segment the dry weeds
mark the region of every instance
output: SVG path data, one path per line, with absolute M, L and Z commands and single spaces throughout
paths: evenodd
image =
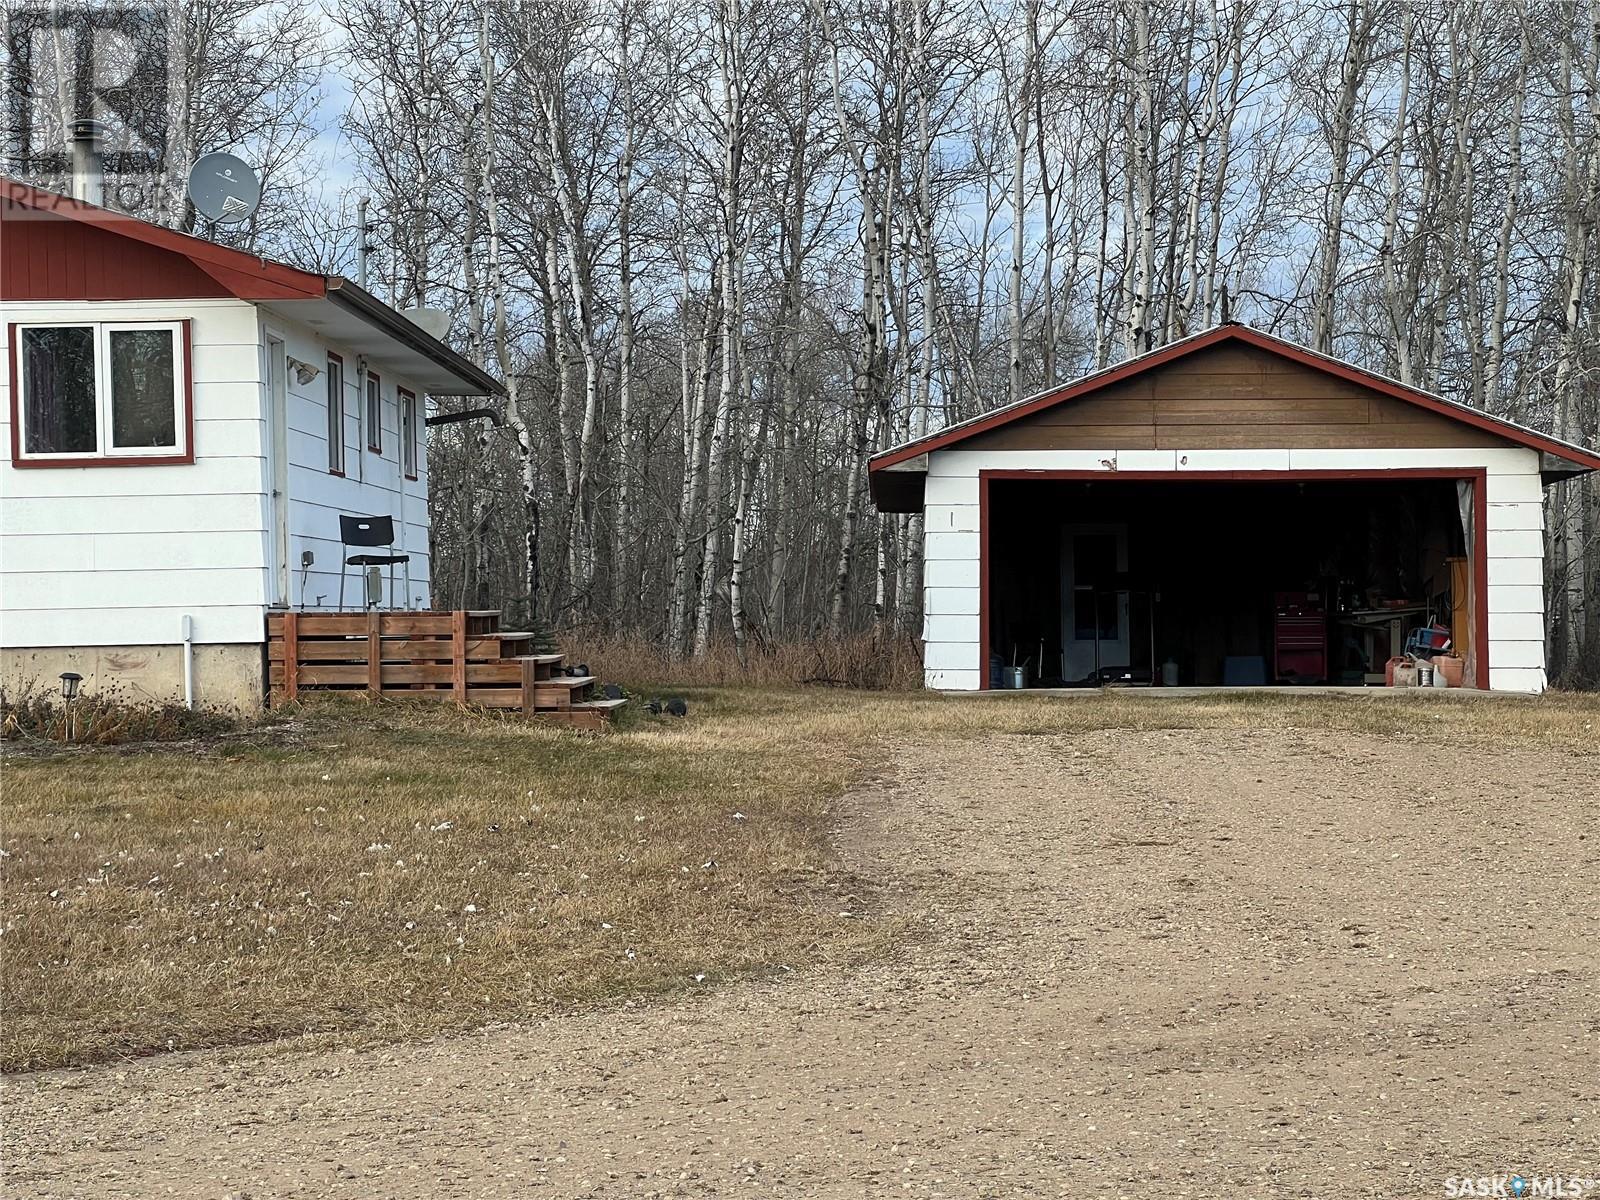
M 353 1040 L 409 1038 L 623 996 L 709 986 L 728 976 L 858 959 L 881 951 L 897 932 L 894 920 L 877 917 L 869 882 L 849 877 L 828 845 L 836 798 L 896 741 L 1119 729 L 1294 727 L 1413 738 L 1421 761 L 1435 745 L 1518 744 L 1558 751 L 1600 747 L 1600 698 L 1556 695 L 1530 699 L 1374 694 L 1335 697 L 1236 695 L 1185 699 L 1121 695 L 960 698 L 804 689 L 691 691 L 688 719 L 632 717 L 616 734 L 590 740 L 501 719 L 390 705 L 325 704 L 299 716 L 293 740 L 129 753 L 93 752 L 11 761 L 6 768 L 1 971 L 5 1017 L 0 1055 L 9 1070 L 328 1031 Z
M 562 641 L 582 647 L 587 662 L 605 677 L 627 679 L 658 686 L 696 687 L 821 685 L 876 690 L 915 691 L 923 687 L 922 649 L 913 637 L 888 633 L 867 633 L 838 638 L 824 636 L 800 642 L 771 643 L 754 636 L 742 664 L 731 642 L 714 642 L 706 654 L 683 662 L 666 653 L 658 642 L 638 637 L 603 637 L 576 631 Z

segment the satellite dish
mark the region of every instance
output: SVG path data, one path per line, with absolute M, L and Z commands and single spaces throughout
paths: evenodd
M 413 307 L 401 311 L 405 317 L 436 339 L 443 340 L 449 331 L 450 323 L 450 314 L 442 309 L 423 307 Z
M 188 191 L 195 208 L 206 217 L 221 223 L 236 223 L 245 221 L 257 210 L 261 197 L 261 184 L 253 168 L 234 155 L 217 152 L 203 155 L 195 163 L 190 173 Z

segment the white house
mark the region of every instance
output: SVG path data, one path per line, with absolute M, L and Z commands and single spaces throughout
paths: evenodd
M 55 685 L 61 671 L 77 670 L 88 688 L 118 685 L 132 698 L 182 697 L 186 633 L 196 702 L 212 706 L 258 707 L 265 693 L 263 645 L 267 610 L 336 608 L 344 569 L 339 515 L 390 517 L 394 528 L 393 554 L 410 556 L 383 585 L 381 608 L 427 608 L 430 602 L 425 397 L 498 395 L 500 384 L 410 319 L 340 277 L 306 272 L 10 180 L 0 179 L 0 316 L 10 368 L 0 376 L 0 414 L 10 455 L 0 469 L 0 677 L 8 690 Z M 344 587 L 346 607 L 363 608 L 366 580 L 353 566 Z
M 880 511 L 922 513 L 925 521 L 925 677 L 928 687 L 966 691 L 1014 683 L 1014 667 L 1031 683 L 1161 682 L 1204 685 L 1291 682 L 1378 683 L 1415 628 L 1436 624 L 1448 628 L 1468 687 L 1528 692 L 1545 688 L 1543 485 L 1600 468 L 1599 454 L 1241 326 L 1225 325 L 884 452 L 871 461 L 871 486 Z

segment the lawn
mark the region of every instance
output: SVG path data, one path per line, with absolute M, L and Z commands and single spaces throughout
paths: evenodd
M 4 773 L 0 1062 L 11 1071 L 307 1034 L 358 1040 L 410 1038 L 671 990 L 708 988 L 731 976 L 817 969 L 889 952 L 902 925 L 867 880 L 849 877 L 831 851 L 841 797 L 904 740 L 1108 729 L 1287 726 L 1535 745 L 1557 753 L 1600 746 L 1600 698 L 1552 695 L 1535 699 L 1436 695 L 1226 696 L 945 697 L 819 689 L 719 689 L 691 692 L 686 720 L 632 714 L 615 733 L 593 739 L 529 726 L 516 719 L 397 705 L 318 704 L 244 737 L 167 748 L 8 755 Z

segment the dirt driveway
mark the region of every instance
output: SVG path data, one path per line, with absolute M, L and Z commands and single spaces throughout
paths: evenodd
M 1180 731 L 1002 738 L 903 747 L 887 775 L 846 804 L 839 836 L 852 866 L 887 883 L 873 903 L 911 913 L 916 937 L 895 960 L 863 970 L 732 986 L 701 997 L 372 1052 L 211 1052 L 10 1080 L 5 1085 L 6 1196 L 618 1197 L 623 1196 L 1440 1196 L 1451 1175 L 1600 1175 L 1600 757 L 1512 751 L 1453 759 L 1440 745 L 1303 731 Z

